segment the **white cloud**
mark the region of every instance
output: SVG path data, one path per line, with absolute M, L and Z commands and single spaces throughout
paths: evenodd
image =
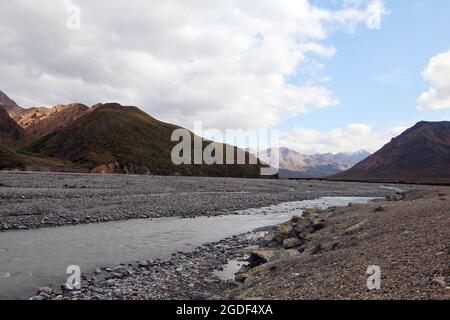
M 313 55 L 318 59 L 331 59 L 337 50 L 324 42 L 332 32 L 341 29 L 354 31 L 357 25 L 365 24 L 370 28 L 378 29 L 385 10 L 381 2 L 377 0 L 345 6 L 335 11 L 318 8 L 306 0 L 229 0 L 225 1 L 137 0 L 127 2 L 120 0 L 103 1 L 97 0 L 81 0 L 72 2 L 81 8 L 81 30 L 67 29 L 67 8 L 72 1 L 52 1 L 5 0 L 0 2 L 0 12 L 4 13 L 0 22 L 0 71 L 2 75 L 0 88 L 26 106 L 51 105 L 76 101 L 91 104 L 99 102 L 116 101 L 126 104 L 137 105 L 156 117 L 190 127 L 195 120 L 204 120 L 206 127 L 229 128 L 258 128 L 272 126 L 291 116 L 337 105 L 338 101 L 324 85 L 321 77 L 301 84 L 291 83 L 288 79 L 297 76 L 300 66 L 315 63 L 315 68 L 322 65 L 307 57 Z
M 426 81 L 430 82 L 431 88 L 427 91 L 421 94 L 418 100 L 418 109 L 423 111 L 426 110 L 431 110 L 446 109 L 450 108 L 450 50 L 445 53 L 439 54 L 431 59 L 427 67 L 423 73 L 423 76 Z
M 375 152 L 390 141 L 392 138 L 397 136 L 407 129 L 407 127 L 395 127 L 380 131 L 374 131 L 371 126 L 363 124 L 350 124 L 343 128 L 336 128 L 330 131 L 326 132 L 301 128 L 297 128 L 289 132 L 285 132 L 281 137 L 280 145 L 288 147 L 301 153 L 309 154 L 320 153 L 354 152 L 364 150 L 371 152 Z

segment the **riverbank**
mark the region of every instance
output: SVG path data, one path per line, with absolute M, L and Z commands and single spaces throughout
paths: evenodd
M 266 233 L 258 233 L 236 236 L 202 246 L 189 253 L 178 252 L 165 260 L 149 260 L 130 265 L 105 268 L 85 277 L 81 291 L 50 291 L 44 287 L 37 299 L 256 299 L 449 299 L 450 255 L 450 189 L 441 189 L 435 190 L 420 190 L 409 192 L 405 196 L 398 194 L 389 197 L 389 201 L 379 201 L 364 205 L 352 205 L 320 211 L 309 211 L 304 218 L 296 218 L 279 226 L 265 229 Z M 252 268 L 244 267 L 234 280 L 224 281 L 223 274 L 221 279 L 217 270 L 231 261 L 227 267 L 236 265 L 236 261 L 248 259 L 249 255 Z M 381 272 L 381 289 L 372 291 L 367 289 L 367 267 L 377 265 Z
M 0 231 L 30 229 L 105 222 L 140 218 L 181 217 L 215 216 L 233 213 L 237 210 L 261 207 L 285 202 L 324 197 L 349 196 L 385 196 L 396 192 L 376 184 L 315 181 L 297 181 L 266 179 L 248 179 L 150 176 L 71 174 L 57 173 L 18 173 L 0 172 Z M 411 186 L 401 186 L 404 190 L 409 190 Z M 429 188 L 423 186 L 415 188 Z

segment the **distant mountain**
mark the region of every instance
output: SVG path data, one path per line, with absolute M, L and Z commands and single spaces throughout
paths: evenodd
M 171 156 L 172 149 L 177 143 L 171 141 L 172 132 L 180 127 L 156 120 L 136 107 L 128 107 L 110 103 L 112 104 L 96 105 L 91 112 L 85 114 L 65 127 L 40 138 L 23 150 L 29 153 L 69 161 L 78 166 L 88 168 L 94 172 L 103 173 L 134 173 L 141 174 L 227 176 L 234 177 L 259 177 L 261 165 L 182 165 L 178 166 L 172 163 Z
M 25 131 L 10 117 L 5 109 L 0 107 L 0 145 L 2 145 L 11 148 L 15 148 L 26 142 L 27 139 Z
M 380 150 L 357 165 L 349 170 L 335 175 L 329 178 L 336 180 L 369 181 L 392 182 L 406 182 L 429 183 L 450 182 L 450 122 L 420 122 L 399 136 L 393 139 Z
M 369 152 L 363 151 L 353 153 L 351 152 L 334 154 L 330 153 L 324 154 L 307 155 L 299 153 L 285 147 L 277 149 L 268 149 L 268 155 L 271 152 L 275 152 L 275 156 L 279 151 L 279 176 L 282 178 L 319 178 L 328 176 L 342 171 L 347 170 L 371 154 Z M 268 160 L 265 157 L 260 155 L 262 161 Z

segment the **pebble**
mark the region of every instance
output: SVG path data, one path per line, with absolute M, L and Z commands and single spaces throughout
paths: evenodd
M 47 287 L 42 287 L 38 289 L 38 293 L 41 294 L 51 295 L 53 292 L 53 290 L 51 288 Z

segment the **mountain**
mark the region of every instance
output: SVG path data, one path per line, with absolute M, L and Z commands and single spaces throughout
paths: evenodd
M 172 163 L 171 156 L 172 148 L 179 143 L 171 141 L 172 132 L 180 127 L 156 120 L 136 107 L 123 106 L 113 103 L 108 104 L 96 105 L 94 109 L 66 126 L 38 139 L 29 146 L 23 150 L 28 153 L 65 160 L 98 173 L 125 173 L 175 175 L 197 175 L 243 177 L 258 177 L 261 165 L 183 165 L 177 166 Z
M 0 106 L 7 111 L 10 117 L 26 131 L 27 135 L 35 139 L 43 136 L 55 130 L 65 127 L 91 110 L 86 105 L 76 103 L 65 105 L 58 105 L 51 108 L 42 107 L 36 108 L 36 107 L 27 109 L 19 106 L 3 92 L 0 90 Z
M 10 149 L 2 145 L 0 145 L 0 170 L 7 169 L 25 169 L 26 165 L 26 163 L 17 153 Z
M 333 180 L 388 182 L 434 183 L 444 182 L 447 183 L 450 181 L 450 122 L 420 122 L 394 139 L 377 152 L 349 170 L 330 177 Z
M 70 104 L 68 105 L 60 105 L 50 108 L 39 108 L 23 109 L 21 113 L 16 113 L 14 119 L 21 127 L 25 129 L 28 135 L 34 138 L 38 138 L 57 130 L 65 127 L 91 110 L 86 106 L 82 104 Z
M 16 115 L 20 114 L 24 109 L 17 105 L 17 103 L 8 97 L 4 92 L 0 91 L 0 108 L 2 108 L 6 110 L 11 117 L 13 117 Z
M 25 131 L 9 116 L 7 112 L 4 108 L 0 108 L 0 145 L 6 146 L 10 148 L 15 148 L 22 144 L 26 142 L 27 139 Z
M 0 91 L 0 105 L 2 105 L 7 111 L 15 107 L 19 107 L 16 103 L 16 102 L 9 98 L 4 92 Z
M 277 149 L 268 149 L 268 155 L 271 152 L 279 153 L 279 176 L 282 178 L 319 178 L 328 176 L 342 171 L 347 170 L 363 159 L 367 157 L 370 153 L 363 151 L 352 153 L 351 152 L 334 154 L 330 153 L 310 155 L 301 154 L 285 147 Z M 264 156 L 260 156 L 263 161 L 267 160 Z

